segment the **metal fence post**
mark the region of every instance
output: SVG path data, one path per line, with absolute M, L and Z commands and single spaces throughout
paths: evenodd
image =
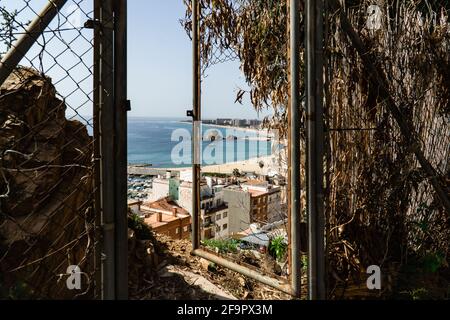
M 94 54 L 95 54 L 94 69 L 94 83 L 95 89 L 94 102 L 98 110 L 96 114 L 98 123 L 100 156 L 101 219 L 102 237 L 101 293 L 101 298 L 107 300 L 114 300 L 116 295 L 115 290 L 115 240 L 114 185 L 114 144 L 111 140 L 114 132 L 114 45 L 113 14 L 112 1 L 95 0 L 95 21 L 99 23 L 95 25 Z
M 127 113 L 129 104 L 127 98 L 127 0 L 115 0 L 115 18 L 114 57 L 115 83 L 114 87 L 115 93 L 115 104 L 114 108 L 115 120 L 115 142 L 115 155 L 114 159 L 115 167 L 115 218 L 116 226 L 115 230 L 116 244 L 116 253 L 115 257 L 116 265 L 116 299 L 124 300 L 128 298 L 128 222 L 127 199 Z
M 309 230 L 308 252 L 308 267 L 309 299 L 325 299 L 325 280 L 324 222 L 323 187 L 323 146 L 324 142 L 323 125 L 323 15 L 324 9 L 323 0 L 306 0 L 306 106 L 307 140 L 306 176 L 307 182 L 307 213 Z
M 199 224 L 200 202 L 200 159 L 199 152 L 201 137 L 201 127 L 199 123 L 201 120 L 201 97 L 200 46 L 199 36 L 200 30 L 200 13 L 200 9 L 198 0 L 193 0 L 192 5 L 192 39 L 193 61 L 193 124 L 192 147 L 192 246 L 194 251 L 200 247 L 200 228 Z
M 289 108 L 290 124 L 289 132 L 290 164 L 290 182 L 291 187 L 290 194 L 290 221 L 291 265 L 291 281 L 292 291 L 295 296 L 300 296 L 301 286 L 301 271 L 300 248 L 300 232 L 301 218 L 300 195 L 300 181 L 301 177 L 300 172 L 301 159 L 300 154 L 300 64 L 300 15 L 299 0 L 290 0 L 290 74 L 290 104 Z
M 101 31 L 94 26 L 93 53 L 94 58 L 93 79 L 93 113 L 94 147 L 94 194 L 95 198 L 94 202 L 95 220 L 95 275 L 95 292 L 96 298 L 101 298 L 103 293 L 102 287 L 102 236 L 101 232 L 102 216 L 102 210 L 101 201 L 102 197 L 101 190 L 101 150 L 100 127 L 100 112 L 101 108 L 100 101 L 101 94 L 99 89 L 101 76 L 100 67 L 99 69 L 101 54 L 101 42 L 98 41 L 101 39 Z M 96 0 L 94 2 L 94 21 L 98 21 L 100 19 L 101 9 L 99 2 Z
M 39 14 L 30 24 L 24 33 L 6 54 L 2 59 L 0 63 L 0 85 L 3 83 L 20 62 L 36 41 L 39 36 L 43 33 L 52 20 L 56 17 L 58 13 L 68 0 L 55 0 L 53 1 L 49 1 L 42 11 Z

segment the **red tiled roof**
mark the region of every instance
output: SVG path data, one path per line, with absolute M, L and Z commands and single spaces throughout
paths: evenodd
M 248 192 L 252 195 L 250 196 L 256 197 L 262 195 L 267 194 L 270 192 L 268 191 L 263 191 L 251 189 L 248 189 Z
M 168 214 L 162 214 L 162 220 L 161 222 L 157 221 L 157 217 L 158 213 L 151 213 L 149 217 L 144 219 L 144 222 L 154 228 L 156 228 L 160 226 L 176 220 L 179 219 L 181 218 L 179 217 L 175 217 Z
M 177 211 L 177 214 L 185 215 L 189 215 L 188 211 L 187 211 L 179 206 L 173 201 L 168 197 L 166 197 L 153 202 L 148 202 L 144 203 L 144 206 L 150 209 L 160 210 L 165 211 L 172 212 L 172 211 L 175 207 Z
M 144 222 L 153 228 L 156 228 L 163 225 L 167 224 L 176 220 L 184 219 L 190 216 L 188 212 L 184 209 L 179 206 L 173 201 L 168 197 L 152 202 L 146 202 L 141 208 L 142 213 L 148 214 L 148 218 L 144 218 Z M 173 209 L 177 209 L 177 216 L 172 215 Z M 158 214 L 162 215 L 161 216 L 161 221 L 158 221 Z

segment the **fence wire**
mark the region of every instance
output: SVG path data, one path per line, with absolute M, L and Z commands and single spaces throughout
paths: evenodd
M 365 288 L 366 268 L 371 265 L 379 265 L 384 271 L 384 290 L 375 294 L 387 296 L 404 288 L 406 293 L 418 286 L 427 286 L 420 275 L 405 281 L 408 271 L 414 268 L 419 273 L 437 269 L 434 285 L 441 297 L 446 295 L 449 279 L 444 275 L 448 265 L 450 234 L 448 205 L 450 134 L 448 125 L 449 109 L 449 81 L 448 74 L 450 29 L 448 19 L 450 4 L 446 1 L 373 1 L 359 0 L 337 1 L 326 1 L 325 26 L 325 147 L 325 204 L 327 220 L 327 273 L 329 297 L 362 296 L 375 296 Z M 203 24 L 203 66 L 213 65 L 236 53 L 250 89 L 237 95 L 249 94 L 255 109 L 272 108 L 275 115 L 265 123 L 272 128 L 278 128 L 283 137 L 287 132 L 287 107 L 289 99 L 289 88 L 287 44 L 287 1 L 229 0 L 202 0 L 201 7 L 206 11 Z M 190 31 L 190 1 L 185 1 L 188 7 L 185 26 Z M 302 150 L 304 150 L 306 136 L 302 119 L 303 134 L 299 138 Z M 299 59 L 303 71 L 305 66 L 304 48 Z M 305 91 L 303 78 L 301 78 L 301 94 Z M 304 15 L 304 3 L 300 2 L 300 9 Z M 307 204 L 302 197 L 302 208 Z M 302 168 L 306 164 L 302 156 Z
M 378 265 L 383 268 L 387 279 L 382 294 L 389 295 L 401 285 L 405 270 L 416 263 L 417 270 L 424 270 L 427 259 L 436 261 L 436 269 L 443 267 L 448 260 L 450 236 L 449 216 L 432 183 L 434 177 L 442 189 L 448 189 L 450 129 L 448 125 L 448 74 L 450 30 L 448 22 L 448 3 L 432 1 L 411 2 L 403 1 L 345 1 L 345 13 L 356 35 L 367 50 L 372 65 L 385 75 L 391 103 L 375 81 L 374 74 L 351 41 L 341 15 L 330 8 L 327 22 L 326 45 L 326 122 L 329 129 L 327 137 L 327 193 L 326 202 L 329 230 L 328 240 L 330 271 L 337 276 L 330 279 L 330 295 L 336 297 L 346 296 L 345 289 L 364 280 L 365 276 L 360 273 L 361 266 Z M 388 105 L 394 104 L 398 107 L 400 118 L 411 128 L 405 134 Z M 421 152 L 436 172 L 432 174 L 417 160 L 417 151 Z M 449 280 L 438 276 L 436 287 L 444 288 Z M 418 276 L 407 286 L 422 285 Z
M 37 37 L 33 46 L 1 86 L 0 99 L 0 298 L 9 299 L 50 299 L 97 298 L 99 294 L 96 278 L 98 273 L 96 223 L 97 218 L 94 208 L 94 200 L 98 187 L 94 178 L 94 153 L 93 62 L 93 47 L 94 31 L 83 27 L 86 21 L 94 18 L 94 0 L 73 0 L 66 3 L 42 34 Z M 0 52 L 4 53 L 15 49 L 15 40 L 25 34 L 31 21 L 37 18 L 48 1 L 13 0 L 0 2 Z
M 202 243 L 202 248 L 230 261 L 248 268 L 258 274 L 262 274 L 287 284 L 293 272 L 290 265 L 289 224 L 287 198 L 287 147 L 277 148 L 274 155 L 263 150 L 264 157 L 252 158 L 247 161 L 260 166 L 252 173 L 250 168 L 237 164 L 233 174 L 215 174 L 202 167 L 203 177 L 200 182 L 201 188 L 200 232 Z M 232 62 L 240 69 L 246 80 L 246 84 L 237 90 L 235 103 L 242 103 L 248 99 L 259 110 L 264 107 L 258 91 L 265 91 L 267 87 L 263 88 L 254 80 L 282 75 L 287 82 L 286 64 L 287 54 L 287 29 L 286 5 L 279 6 L 273 1 L 258 2 L 245 0 L 231 0 L 215 1 L 205 0 L 200 2 L 199 33 L 202 78 L 209 76 L 214 77 L 216 71 L 215 66 Z M 244 143 L 246 136 L 252 136 L 253 130 L 257 129 L 259 136 L 258 148 L 266 148 L 262 136 L 272 134 L 276 138 L 268 143 L 286 146 L 286 141 L 280 141 L 275 128 L 270 134 L 258 124 L 250 126 L 250 130 L 246 132 L 235 132 L 236 140 L 246 144 L 245 149 L 250 148 L 253 137 L 248 138 L 250 142 Z M 185 0 L 186 16 L 181 22 L 190 37 L 192 33 L 192 1 Z M 228 132 L 222 137 L 223 133 L 219 133 L 219 140 L 223 139 L 224 151 L 234 147 L 234 141 Z M 256 70 L 258 63 L 269 60 L 274 63 L 268 69 Z M 272 25 L 285 24 L 283 29 L 273 28 L 265 19 L 273 15 Z M 208 194 L 206 185 L 208 178 L 212 183 L 212 195 Z M 249 36 L 249 31 L 262 32 L 261 38 Z M 231 126 L 245 126 L 230 119 L 226 125 Z M 207 141 L 214 130 L 210 130 L 205 133 Z M 276 176 L 266 177 L 267 172 L 277 172 Z M 290 297 L 280 292 L 277 297 L 284 298 Z M 302 269 L 301 277 L 306 277 L 306 268 Z M 306 284 L 301 294 L 305 296 Z M 224 190 L 216 191 L 215 185 Z M 305 240 L 306 232 L 301 236 Z M 302 252 L 307 251 L 302 245 Z M 209 92 L 203 91 L 205 97 Z M 257 74 L 251 75 L 254 70 Z M 202 84 L 208 80 L 202 80 Z

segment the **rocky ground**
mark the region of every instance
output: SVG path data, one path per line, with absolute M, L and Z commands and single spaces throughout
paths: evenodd
M 189 240 L 176 240 L 160 235 L 155 235 L 151 241 L 151 248 L 147 253 L 151 263 L 146 265 L 147 272 L 137 272 L 131 271 L 130 281 L 132 282 L 130 295 L 134 299 L 163 299 L 178 300 L 185 299 L 189 300 L 206 299 L 235 299 L 239 300 L 258 299 L 293 299 L 290 296 L 225 268 L 213 265 L 203 259 L 190 255 L 191 245 Z M 138 285 L 136 282 L 138 274 L 141 275 Z M 132 269 L 133 262 L 129 262 Z M 136 257 L 130 257 L 132 261 Z
M 65 115 L 66 105 L 58 96 L 50 78 L 43 76 L 37 71 L 29 68 L 18 67 L 0 87 L 0 297 L 2 287 L 8 291 L 15 287 L 27 287 L 23 290 L 28 296 L 55 299 L 72 298 L 74 293 L 67 289 L 64 281 L 59 281 L 58 275 L 66 272 L 67 266 L 77 261 L 81 269 L 89 269 L 93 257 L 91 247 L 93 232 L 94 215 L 92 209 L 92 146 L 93 142 L 86 128 L 81 122 L 68 120 Z M 87 292 L 84 297 L 91 297 Z

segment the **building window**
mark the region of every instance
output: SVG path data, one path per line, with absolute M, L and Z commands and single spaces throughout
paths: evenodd
M 221 218 L 221 214 L 217 214 L 216 216 L 216 220 L 220 220 Z
M 184 226 L 184 229 L 183 227 L 184 232 L 188 232 L 188 226 Z
M 227 212 L 224 212 L 223 214 L 223 218 L 227 218 Z
M 178 226 L 176 229 L 176 234 L 179 234 L 180 233 L 180 229 Z
M 216 232 L 220 232 L 221 230 L 221 229 L 220 225 L 216 225 Z
M 227 228 L 227 224 L 224 224 L 223 226 L 223 230 L 226 230 Z

